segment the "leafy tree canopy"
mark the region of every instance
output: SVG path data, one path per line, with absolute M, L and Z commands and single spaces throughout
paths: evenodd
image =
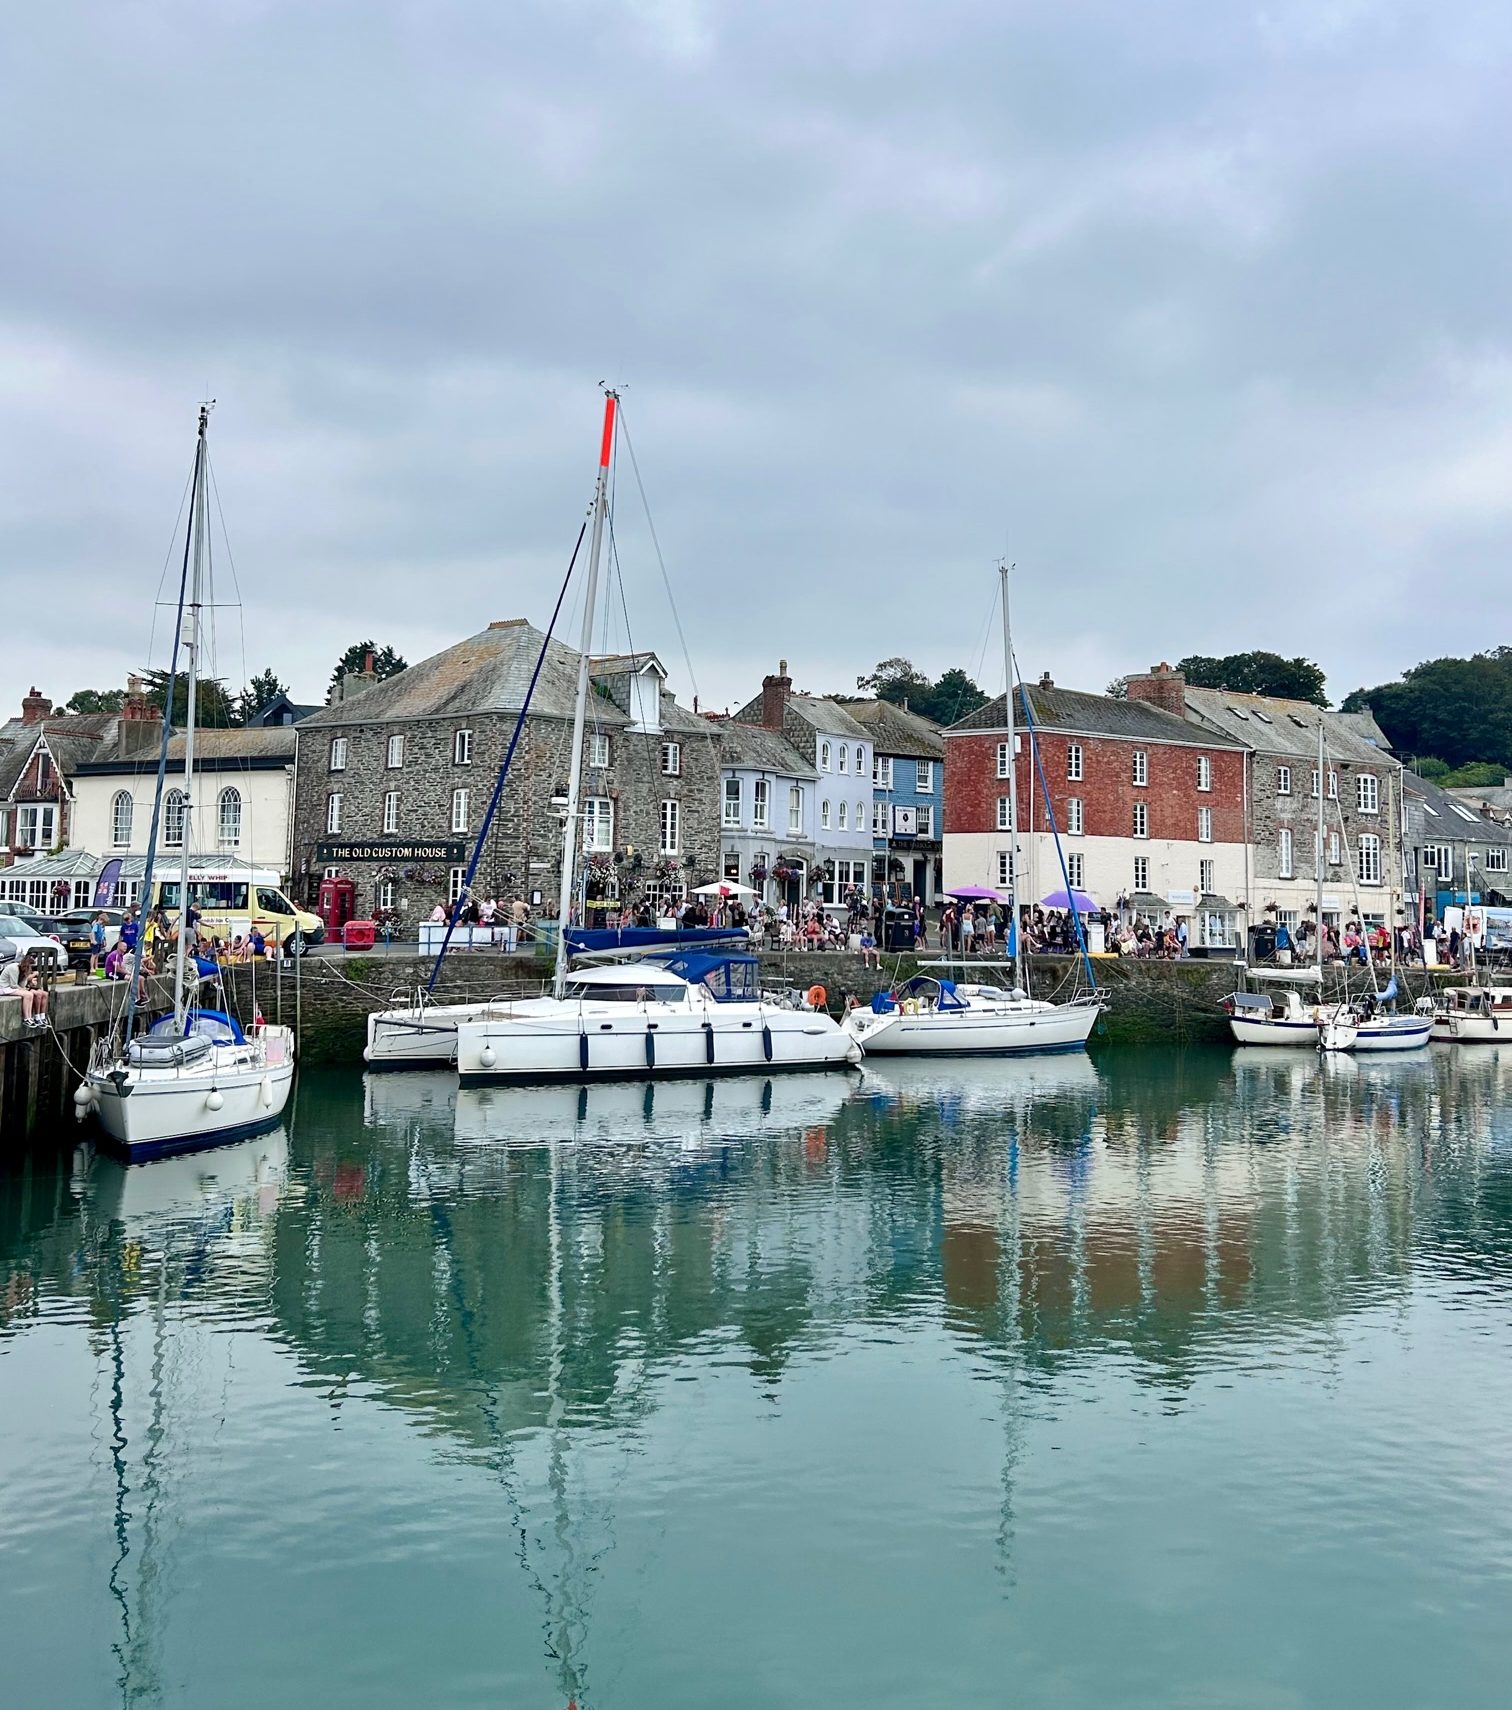
M 240 723 L 236 708 L 223 683 L 216 679 L 201 679 L 197 685 L 196 723 L 201 728 L 228 728 Z M 165 718 L 177 728 L 182 728 L 187 721 L 187 681 L 181 676 L 175 681 L 172 708 L 167 707 L 168 675 L 167 670 L 147 670 L 142 673 L 146 698 L 154 705 L 163 709 Z
M 120 711 L 125 699 L 125 689 L 104 690 L 80 689 L 66 702 L 65 711 L 75 713 L 112 713 Z
M 245 724 L 259 711 L 277 697 L 288 693 L 288 685 L 279 678 L 271 667 L 253 675 L 246 688 L 238 698 L 238 722 Z
M 379 681 L 386 680 L 407 668 L 407 661 L 390 646 L 378 647 L 371 639 L 348 646 L 338 661 L 331 678 L 330 689 L 334 690 L 338 681 L 344 674 L 362 671 L 365 667 L 367 657 L 371 652 L 373 659 L 373 668 Z
M 961 668 L 950 668 L 934 683 L 905 658 L 895 657 L 880 662 L 871 674 L 857 678 L 857 688 L 896 705 L 906 705 L 908 709 L 943 725 L 951 724 L 983 705 L 989 698 Z
M 1324 673 L 1316 664 L 1302 657 L 1287 659 L 1273 652 L 1258 650 L 1220 657 L 1206 656 L 1189 656 L 1177 662 L 1176 668 L 1192 686 L 1310 701 L 1320 706 L 1327 706 Z
M 1343 702 L 1344 711 L 1369 710 L 1401 757 L 1435 756 L 1454 769 L 1475 762 L 1490 762 L 1499 768 L 1512 765 L 1512 648 L 1503 647 L 1467 658 L 1445 657 L 1413 666 L 1397 681 L 1354 691 Z
M 1476 761 L 1457 767 L 1438 780 L 1443 788 L 1484 788 L 1499 787 L 1505 782 L 1507 767 L 1497 762 Z

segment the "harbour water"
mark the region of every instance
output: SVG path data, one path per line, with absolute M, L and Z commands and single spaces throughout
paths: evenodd
M 1119 1052 L 1003 1064 L 898 1065 L 848 1076 L 459 1094 L 451 1077 L 304 1072 L 285 1128 L 235 1149 L 128 1170 L 87 1152 L 37 1157 L 0 1178 L 0 1586 L 7 1699 L 19 1705 L 320 1706 L 751 1706 L 1457 1706 L 1505 1703 L 1512 1641 L 1512 1046 L 1375 1063 L 1275 1052 Z

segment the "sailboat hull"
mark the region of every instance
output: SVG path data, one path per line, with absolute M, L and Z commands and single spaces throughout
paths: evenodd
M 1430 1018 L 1402 1016 L 1383 1018 L 1360 1023 L 1354 1049 L 1360 1053 L 1398 1052 L 1423 1048 L 1430 1042 L 1431 1026 Z
M 435 1005 L 419 1008 L 400 1008 L 374 1013 L 368 1017 L 367 1042 L 362 1055 L 369 1068 L 376 1070 L 451 1067 L 457 1063 L 457 1030 L 460 1025 L 485 1020 L 497 1012 L 498 1006 L 485 1001 L 471 1004 Z
M 462 1086 L 507 1082 L 578 1081 L 834 1069 L 844 1068 L 860 1056 L 852 1039 L 825 1014 L 739 1003 L 711 1004 L 704 1008 L 649 1007 L 630 1012 L 618 1004 L 609 1009 L 539 1000 L 534 1006 L 520 1005 L 514 1016 L 461 1025 L 457 1031 L 457 1066 Z
M 1020 1008 L 997 1007 L 981 1010 L 898 1012 L 877 1016 L 866 1010 L 853 1011 L 846 1026 L 858 1040 L 865 1055 L 1012 1056 L 1083 1049 L 1101 1011 L 1097 1004 L 1072 1005 L 1028 1004 Z
M 278 1124 L 288 1100 L 294 1076 L 293 1033 L 287 1028 L 269 1028 L 269 1037 L 254 1043 L 214 1047 L 204 1059 L 179 1069 L 129 1066 L 92 1070 L 85 1081 L 90 1109 L 108 1147 L 135 1162 L 224 1144 L 253 1135 Z

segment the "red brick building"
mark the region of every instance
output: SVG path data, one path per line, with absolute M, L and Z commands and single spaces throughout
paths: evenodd
M 70 781 L 75 766 L 93 758 L 103 744 L 113 739 L 122 721 L 146 706 L 138 692 L 123 713 L 55 713 L 51 701 L 34 687 L 22 702 L 20 716 L 0 725 L 0 866 L 35 853 L 46 853 L 68 842 L 72 804 Z M 146 708 L 145 716 L 154 720 L 160 717 L 155 708 Z
M 1234 943 L 1240 903 L 1248 901 L 1244 746 L 1150 704 L 1060 689 L 1047 677 L 1030 690 L 1039 763 L 1033 765 L 1020 694 L 1015 703 L 1018 731 L 1015 767 L 1024 872 L 1021 901 L 1037 900 L 1064 887 L 1051 821 L 1059 832 L 1071 883 L 1111 910 L 1124 898 L 1139 912 L 1154 913 L 1169 907 L 1196 920 L 1193 943 Z M 999 697 L 945 732 L 944 809 L 945 888 L 961 885 L 1009 886 L 1012 830 L 1003 699 Z

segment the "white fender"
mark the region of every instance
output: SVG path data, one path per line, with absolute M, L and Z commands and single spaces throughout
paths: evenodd
M 209 1111 L 217 1112 L 224 1107 L 224 1097 L 218 1088 L 212 1088 L 206 1096 L 206 1106 Z
M 260 1089 L 261 1099 L 264 1107 L 271 1107 L 273 1100 L 273 1088 L 271 1078 L 265 1074 L 260 1083 Z

